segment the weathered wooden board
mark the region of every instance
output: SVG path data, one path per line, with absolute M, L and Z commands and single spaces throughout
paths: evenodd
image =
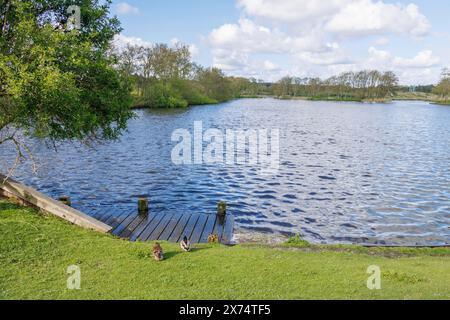
M 97 220 L 92 217 L 70 207 L 39 192 L 16 181 L 10 178 L 7 179 L 6 177 L 0 174 L 0 195 L 18 200 L 24 204 L 32 206 L 46 213 L 57 216 L 74 224 L 82 227 L 106 233 L 111 231 L 112 227 Z

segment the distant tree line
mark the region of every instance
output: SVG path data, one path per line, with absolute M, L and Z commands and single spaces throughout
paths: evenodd
M 279 97 L 307 97 L 313 99 L 327 100 L 325 99 L 349 100 L 383 99 L 394 95 L 398 82 L 397 76 L 392 72 L 381 72 L 373 70 L 371 71 L 348 72 L 323 80 L 319 78 L 307 78 L 285 77 L 278 81 L 273 87 L 273 94 Z
M 127 45 L 124 49 L 117 51 L 118 63 L 119 70 L 131 81 L 133 89 L 134 105 L 153 107 L 185 107 L 189 105 L 193 105 L 217 103 L 236 98 L 245 97 L 275 96 L 281 98 L 290 98 L 301 97 L 316 100 L 362 101 L 369 100 L 373 101 L 391 99 L 399 92 L 424 93 L 428 95 L 432 93 L 440 97 L 442 101 L 450 101 L 450 71 L 446 68 L 442 74 L 442 80 L 438 85 L 408 86 L 400 86 L 398 78 L 395 73 L 390 71 L 382 72 L 375 70 L 364 70 L 357 72 L 347 72 L 324 79 L 316 77 L 308 77 L 304 78 L 287 76 L 274 83 L 269 83 L 255 78 L 227 77 L 219 68 L 205 68 L 193 62 L 188 46 L 180 43 L 173 46 L 169 46 L 165 44 L 157 44 L 151 47 Z

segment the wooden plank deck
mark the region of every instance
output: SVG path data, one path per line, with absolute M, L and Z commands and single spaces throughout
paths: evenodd
M 207 243 L 209 235 L 214 234 L 218 235 L 219 241 L 224 244 L 231 244 L 234 228 L 234 218 L 231 214 L 223 218 L 216 215 L 193 214 L 189 213 L 181 214 L 148 214 L 148 216 L 143 216 L 138 214 L 134 211 L 118 212 L 103 210 L 92 215 L 94 218 L 112 227 L 110 232 L 118 237 L 132 241 L 161 241 L 180 242 L 185 235 L 193 244 L 202 243 Z

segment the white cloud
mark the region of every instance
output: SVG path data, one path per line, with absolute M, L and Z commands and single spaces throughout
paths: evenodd
M 414 4 L 404 5 L 387 0 L 236 0 L 239 8 L 244 12 L 236 23 L 225 24 L 212 30 L 206 39 L 212 51 L 214 65 L 233 75 L 256 76 L 269 80 L 278 75 L 313 76 L 327 77 L 345 71 L 375 68 L 396 71 L 403 80 L 408 74 L 414 81 L 425 74 L 435 74 L 440 60 L 429 50 L 419 50 L 416 56 L 409 58 L 393 55 L 390 51 L 371 48 L 365 57 L 352 53 L 366 47 L 366 43 L 359 39 L 376 36 L 372 42 L 377 47 L 388 47 L 392 36 L 415 40 L 426 37 L 429 33 L 431 26 L 428 20 L 420 11 L 418 6 Z M 273 69 L 269 57 L 276 56 L 281 65 L 276 65 Z M 352 43 L 352 51 L 345 47 L 349 39 Z
M 240 19 L 237 24 L 226 24 L 212 31 L 209 36 L 208 40 L 211 46 L 215 48 L 227 49 L 232 50 L 238 47 L 240 51 L 251 53 L 249 52 L 280 53 L 294 53 L 300 51 L 311 51 L 318 52 L 327 50 L 327 46 L 323 42 L 323 34 L 314 30 L 310 30 L 309 34 L 305 34 L 298 36 L 291 36 L 277 29 L 271 29 L 257 24 L 253 21 L 248 19 Z
M 280 70 L 279 66 L 278 66 L 272 62 L 268 60 L 266 60 L 263 62 L 263 66 L 264 70 L 269 71 L 276 71 Z
M 122 2 L 117 4 L 116 9 L 117 13 L 123 15 L 134 15 L 139 14 L 139 9 L 125 2 Z
M 121 49 L 125 48 L 127 45 L 138 46 L 151 47 L 152 43 L 146 41 L 140 38 L 136 37 L 129 37 L 122 34 L 119 34 L 114 37 L 113 43 L 116 48 Z
M 200 49 L 194 44 L 190 44 L 189 46 L 189 50 L 192 58 L 194 58 L 198 57 L 200 53 Z
M 344 65 L 340 68 L 334 66 L 331 68 L 336 74 L 345 71 L 357 71 L 363 69 L 376 69 L 382 71 L 394 71 L 398 76 L 402 84 L 426 84 L 437 83 L 439 76 L 439 66 L 440 58 L 434 55 L 432 51 L 428 50 L 421 51 L 411 58 L 407 58 L 393 55 L 392 53 L 386 50 L 380 50 L 373 47 L 370 47 L 368 51 L 368 56 L 367 58 L 350 65 Z
M 350 2 L 352 0 L 268 0 L 238 0 L 238 6 L 244 9 L 244 12 L 252 16 L 259 17 L 281 22 L 296 23 L 303 22 L 312 19 L 325 18 L 338 12 L 340 8 Z
M 356 0 L 350 2 L 327 22 L 325 28 L 330 31 L 339 35 L 354 36 L 362 36 L 374 34 L 408 34 L 412 36 L 419 37 L 426 35 L 429 31 L 431 26 L 426 17 L 420 13 L 419 9 L 416 5 L 412 4 L 405 7 L 398 4 L 387 4 L 380 1 L 375 3 L 371 0 Z
M 406 34 L 413 36 L 423 36 L 427 34 L 430 28 L 430 24 L 427 19 L 419 10 L 418 6 L 411 4 L 406 6 L 398 4 L 390 4 L 382 1 L 366 0 L 251 0 L 238 0 L 238 4 L 248 15 L 275 22 L 293 24 L 299 27 L 307 25 L 319 26 L 338 35 L 353 36 L 363 36 L 373 34 L 387 34 L 391 33 Z
M 310 64 L 326 66 L 331 65 L 348 64 L 352 62 L 350 58 L 346 55 L 342 53 L 338 53 L 334 51 L 329 52 L 317 53 L 304 52 L 298 55 L 298 58 Z
M 419 69 L 436 67 L 440 62 L 440 58 L 434 55 L 432 51 L 428 50 L 420 51 L 417 55 L 412 58 L 407 58 L 394 56 L 388 51 L 382 50 L 378 50 L 374 47 L 370 47 L 369 52 L 368 67 L 383 69 L 388 68 L 396 69 L 396 70 L 409 68 L 415 68 Z
M 434 56 L 432 50 L 425 50 L 420 52 L 414 57 L 410 59 L 400 58 L 398 57 L 394 59 L 394 65 L 399 67 L 408 68 L 424 68 L 437 67 L 440 62 L 440 57 Z
M 381 38 L 376 39 L 374 42 L 375 45 L 380 46 L 386 46 L 390 44 L 390 42 L 389 38 L 385 37 L 381 37 Z

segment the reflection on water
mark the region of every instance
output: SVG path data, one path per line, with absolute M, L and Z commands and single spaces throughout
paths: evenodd
M 18 179 L 54 196 L 70 194 L 76 207 L 89 213 L 102 207 L 128 208 L 136 206 L 136 196 L 146 195 L 150 198 L 152 212 L 190 212 L 214 214 L 218 200 L 229 202 L 229 209 L 236 217 L 237 232 L 247 230 L 286 235 L 300 233 L 313 242 L 441 245 L 450 243 L 450 108 L 430 105 L 423 102 L 399 102 L 383 105 L 375 104 L 293 101 L 280 101 L 269 99 L 247 99 L 218 105 L 194 107 L 183 111 L 137 111 L 138 118 L 129 121 L 129 130 L 120 141 L 98 146 L 94 151 L 68 144 L 60 147 L 58 154 L 42 147 L 39 151 L 41 166 L 37 176 L 30 176 L 25 166 L 16 175 Z M 280 147 L 280 171 L 274 176 L 261 175 L 258 169 L 250 166 L 228 165 L 176 166 L 171 164 L 171 133 L 178 128 L 192 129 L 194 121 L 203 120 L 203 128 L 238 129 L 280 128 L 281 132 Z M 5 158 L 7 152 L 3 146 L 0 157 Z

